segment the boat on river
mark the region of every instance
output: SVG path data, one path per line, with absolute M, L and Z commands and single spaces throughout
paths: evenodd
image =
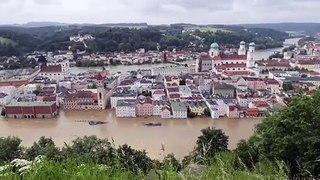
M 162 126 L 161 122 L 145 122 L 144 125 L 147 126 Z
M 106 124 L 109 122 L 97 121 L 91 120 L 87 122 L 90 123 L 88 124 L 92 126 L 95 125 L 99 125 Z

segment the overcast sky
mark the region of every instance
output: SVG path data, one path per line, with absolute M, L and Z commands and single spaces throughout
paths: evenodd
M 138 22 L 146 22 L 150 24 L 165 24 L 181 22 L 187 23 L 206 24 L 229 24 L 252 23 L 281 22 L 320 22 L 320 16 L 319 12 L 320 6 L 320 0 L 0 0 L 0 24 L 24 23 L 32 21 L 50 21 L 72 23 L 116 23 L 125 22 L 129 23 Z

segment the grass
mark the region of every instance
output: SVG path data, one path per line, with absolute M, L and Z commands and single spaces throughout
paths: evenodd
M 165 180 L 176 180 L 180 179 L 189 180 L 209 180 L 213 179 L 226 180 L 283 180 L 287 179 L 285 166 L 280 163 L 262 162 L 258 164 L 251 170 L 246 169 L 245 167 L 241 168 L 236 168 L 235 163 L 237 160 L 237 156 L 233 153 L 222 153 L 215 156 L 203 172 L 197 173 L 189 171 L 182 173 L 176 172 L 170 165 L 159 171 L 156 179 Z M 45 160 L 33 165 L 30 171 L 24 173 L 22 179 L 17 173 L 7 172 L 5 177 L 0 174 L 0 178 L 6 179 L 17 180 L 21 179 L 28 180 L 62 180 L 66 179 L 71 180 L 110 180 L 139 180 L 148 179 L 147 175 L 140 172 L 136 173 L 127 170 L 118 166 L 111 167 L 98 165 L 94 163 L 79 164 L 72 160 L 66 160 L 62 162 L 57 162 Z
M 208 27 L 201 27 L 199 30 L 202 32 L 213 32 L 214 33 L 218 31 L 227 32 L 232 32 L 232 31 L 220 28 Z
M 1 37 L 0 38 L 0 44 L 9 45 L 15 45 L 16 43 L 12 40 L 7 38 Z

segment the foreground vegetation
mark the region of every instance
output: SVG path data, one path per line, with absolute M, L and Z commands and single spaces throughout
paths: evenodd
M 177 160 L 173 154 L 167 155 L 162 161 L 150 159 L 145 151 L 134 150 L 128 144 L 116 147 L 113 142 L 93 136 L 75 139 L 70 145 L 66 144 L 61 148 L 57 148 L 51 139 L 43 137 L 32 146 L 27 148 L 21 146 L 21 140 L 15 137 L 0 138 L 0 164 L 4 166 L 0 168 L 2 176 L 6 179 L 57 179 L 151 179 L 189 179 L 289 179 L 320 179 L 320 92 L 316 91 L 312 96 L 299 96 L 293 97 L 287 107 L 280 111 L 270 113 L 266 119 L 256 127 L 254 135 L 246 141 L 241 141 L 236 149 L 232 151 L 228 150 L 228 138 L 222 130 L 212 128 L 202 129 L 202 135 L 198 137 L 194 150 L 181 161 Z

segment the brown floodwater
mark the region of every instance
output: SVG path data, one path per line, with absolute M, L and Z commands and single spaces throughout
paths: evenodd
M 165 154 L 174 153 L 177 157 L 181 159 L 193 150 L 197 137 L 201 134 L 200 130 L 210 126 L 222 129 L 229 137 L 229 149 L 235 148 L 239 140 L 248 138 L 253 134 L 253 130 L 256 124 L 260 123 L 262 119 L 223 119 L 215 120 L 207 118 L 185 119 L 162 119 L 157 117 L 145 118 L 116 118 L 115 113 L 111 110 L 105 111 L 61 111 L 59 116 L 55 119 L 36 120 L 0 119 L 0 137 L 17 136 L 23 141 L 23 145 L 30 146 L 42 136 L 51 137 L 58 146 L 63 146 L 64 142 L 69 143 L 78 137 L 82 137 L 86 135 L 95 135 L 102 138 L 114 139 L 116 145 L 128 144 L 134 148 L 141 150 L 145 149 L 151 158 L 161 159 Z M 93 120 L 107 121 L 110 123 L 103 125 L 89 126 L 87 122 L 76 122 L 78 121 Z M 142 124 L 149 121 L 158 121 L 163 124 L 159 127 L 147 127 Z M 162 150 L 162 143 L 165 148 L 164 154 Z

